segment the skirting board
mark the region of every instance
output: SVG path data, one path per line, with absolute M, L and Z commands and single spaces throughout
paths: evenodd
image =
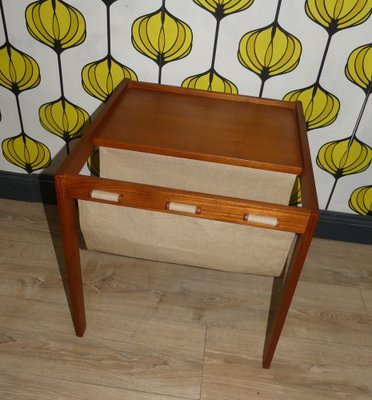
M 56 197 L 54 185 L 54 180 L 51 175 L 41 174 L 37 174 L 29 175 L 20 173 L 16 173 L 4 171 L 0 171 L 0 198 L 3 198 L 17 200 L 32 202 L 42 202 L 48 204 L 56 204 Z
M 365 244 L 372 244 L 372 218 L 359 215 L 322 210 L 320 214 L 320 218 L 315 236 L 319 238 Z M 53 177 L 49 175 L 43 174 L 27 175 L 25 174 L 0 171 L 0 198 L 4 198 L 32 202 L 41 202 L 49 204 L 56 204 L 56 199 Z

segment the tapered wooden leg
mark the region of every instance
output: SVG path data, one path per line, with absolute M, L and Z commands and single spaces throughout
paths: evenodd
M 315 228 L 315 218 L 313 223 L 310 222 L 307 232 L 303 235 L 299 236 L 296 243 L 288 269 L 284 278 L 274 278 L 273 290 L 270 308 L 263 354 L 263 368 L 269 369 L 277 346 L 282 329 L 292 300 L 302 269 L 311 241 Z
M 55 176 L 56 187 L 63 244 L 64 250 L 68 289 L 70 293 L 65 293 L 70 296 L 70 305 L 72 318 L 76 335 L 81 337 L 84 334 L 86 326 L 84 300 L 83 294 L 82 279 L 78 239 L 77 222 L 75 200 L 66 195 L 65 189 L 63 185 L 63 176 Z

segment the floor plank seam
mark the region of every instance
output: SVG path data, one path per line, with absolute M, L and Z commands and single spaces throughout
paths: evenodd
M 63 301 L 63 299 L 62 298 L 61 302 L 56 301 L 52 301 L 43 299 L 37 299 L 29 297 L 23 297 L 18 295 L 16 296 L 6 295 L 0 294 L 0 298 L 4 298 L 5 299 L 7 298 L 16 299 L 29 302 L 43 304 L 56 305 L 67 306 L 67 301 Z
M 360 344 L 343 342 L 342 341 L 328 340 L 324 340 L 316 338 L 301 338 L 301 337 L 282 334 L 280 338 L 292 339 L 300 341 L 312 343 L 315 342 L 321 344 L 333 344 L 343 346 L 351 346 L 359 348 L 365 348 L 369 349 L 372 348 L 372 342 L 371 340 L 371 345 Z M 279 341 L 279 346 L 280 344 L 280 339 Z
M 362 302 L 366 317 L 367 322 L 369 326 L 369 329 L 372 336 L 372 320 L 368 313 L 365 301 L 363 294 L 363 292 L 362 288 L 359 288 L 360 293 Z
M 204 347 L 202 361 L 202 368 L 201 375 L 199 399 L 202 399 L 203 386 L 204 378 L 205 357 L 206 355 L 207 337 L 208 335 L 208 324 L 209 323 L 205 322 L 205 332 L 204 343 Z
M 48 378 L 55 381 L 64 382 L 76 383 L 98 388 L 105 388 L 136 393 L 142 394 L 149 395 L 161 396 L 163 398 L 167 398 L 174 399 L 175 397 L 174 395 L 157 392 L 152 392 L 140 390 L 132 388 L 128 388 L 122 387 L 115 385 L 108 385 L 100 384 L 78 380 L 67 379 L 62 377 L 46 376 Z M 21 375 L 28 377 L 36 377 L 34 378 L 40 377 L 40 375 L 29 373 L 25 374 L 18 371 L 14 371 L 14 374 Z M 196 400 L 195 398 L 189 397 L 179 396 L 178 394 L 177 399 L 192 400 Z

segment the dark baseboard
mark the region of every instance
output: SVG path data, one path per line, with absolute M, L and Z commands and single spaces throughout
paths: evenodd
M 334 240 L 367 244 L 372 244 L 372 218 L 359 215 L 329 211 L 321 211 L 320 218 L 315 236 L 319 238 Z M 41 202 L 49 204 L 56 204 L 56 198 L 53 177 L 45 174 L 29 175 L 24 174 L 0 171 L 0 198 L 4 198 L 32 202 Z
M 370 216 L 366 216 L 330 211 L 321 210 L 318 224 L 315 236 L 319 238 L 358 243 L 365 244 L 372 244 L 372 219 Z
M 56 196 L 54 186 L 54 181 L 53 176 L 44 174 L 38 174 L 30 175 L 19 173 L 15 173 L 3 171 L 0 171 L 0 198 L 4 198 L 32 202 L 42 202 L 48 204 L 56 204 Z

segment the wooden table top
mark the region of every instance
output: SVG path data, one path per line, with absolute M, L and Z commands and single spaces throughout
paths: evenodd
M 126 82 L 120 86 L 114 99 L 106 105 L 105 115 L 93 128 L 94 145 L 105 146 L 201 160 L 291 173 L 299 175 L 302 170 L 302 162 L 297 109 L 294 103 L 243 96 L 231 95 L 199 91 L 169 86 L 135 82 Z

